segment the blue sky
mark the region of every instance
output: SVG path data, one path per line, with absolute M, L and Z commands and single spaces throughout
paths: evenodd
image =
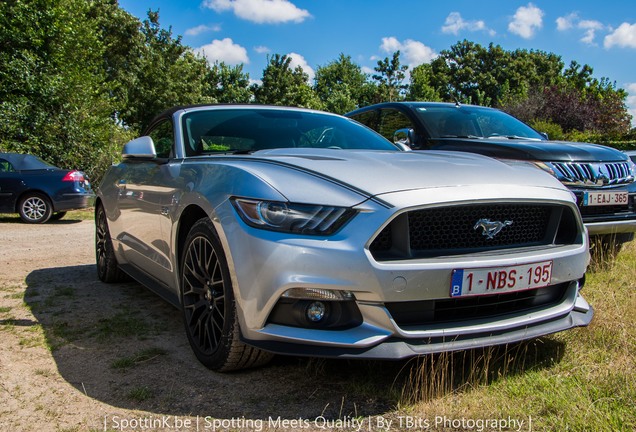
M 142 20 L 149 9 L 159 10 L 162 27 L 171 26 L 175 35 L 182 35 L 184 43 L 213 62 L 218 59 L 232 65 L 242 64 L 252 80 L 259 80 L 267 63 L 267 55 L 287 54 L 312 77 L 316 69 L 337 59 L 340 53 L 348 55 L 367 72 L 371 72 L 379 59 L 383 59 L 399 49 L 402 63 L 414 66 L 432 60 L 440 51 L 465 38 L 487 46 L 491 42 L 509 50 L 520 48 L 548 51 L 560 55 L 566 64 L 573 60 L 593 66 L 595 78 L 607 77 L 629 92 L 628 105 L 636 120 L 636 1 L 620 0 L 608 2 L 585 0 L 537 0 L 533 1 L 489 0 L 454 0 L 450 1 L 402 0 L 398 2 L 385 0 L 119 0 L 120 6 Z

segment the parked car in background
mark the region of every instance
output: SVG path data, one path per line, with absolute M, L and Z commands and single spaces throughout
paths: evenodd
M 635 164 L 636 162 L 636 150 L 631 150 L 633 151 L 627 151 L 625 152 Z
M 572 194 L 554 178 L 526 164 L 511 165 L 478 155 L 443 152 L 404 152 L 368 128 L 342 116 L 302 109 L 248 105 L 174 107 L 158 116 L 142 136 L 124 145 L 121 163 L 110 168 L 97 191 L 95 244 L 98 278 L 113 283 L 127 273 L 180 309 L 188 339 L 197 358 L 210 369 L 226 371 L 264 364 L 273 353 L 326 357 L 390 359 L 518 341 L 589 324 L 594 311 L 579 294 L 589 260 L 587 237 Z
M 595 236 L 604 243 L 621 243 L 632 240 L 636 229 L 636 166 L 624 153 L 612 148 L 595 144 L 552 141 L 519 120 L 499 110 L 480 106 L 429 102 L 392 102 L 378 104 L 361 108 L 345 115 L 375 130 L 391 141 L 405 145 L 415 150 L 446 150 L 476 153 L 504 160 L 529 162 L 554 176 L 573 192 L 590 235 Z
M 29 154 L 5 153 L 0 153 L 0 213 L 18 213 L 23 221 L 27 223 L 44 223 L 51 219 L 60 219 L 70 210 L 84 208 L 92 205 L 94 198 L 90 183 L 82 171 L 62 169 L 49 164 L 37 157 Z

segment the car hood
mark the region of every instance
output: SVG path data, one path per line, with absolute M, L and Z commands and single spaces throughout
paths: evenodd
M 522 160 L 530 160 L 562 162 L 608 162 L 625 161 L 629 158 L 623 153 L 610 147 L 596 144 L 558 141 L 544 141 L 482 138 L 476 139 L 450 138 L 446 139 L 437 139 L 433 141 L 432 149 L 437 150 L 466 151 L 498 158 Z
M 257 152 L 252 156 L 260 160 L 302 171 L 361 192 L 369 196 L 376 196 L 388 193 L 411 190 L 463 186 L 463 185 L 496 187 L 500 185 L 524 185 L 563 189 L 562 185 L 553 177 L 530 164 L 522 163 L 509 164 L 475 154 L 466 153 L 429 151 L 425 152 L 393 152 L 389 151 L 298 149 L 278 149 Z M 294 188 L 295 184 L 277 184 L 281 181 L 273 176 L 267 180 L 281 191 L 288 191 Z M 265 171 L 260 170 L 261 177 Z

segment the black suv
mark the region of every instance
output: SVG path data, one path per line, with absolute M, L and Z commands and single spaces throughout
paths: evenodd
M 620 244 L 632 239 L 636 230 L 636 166 L 625 153 L 612 148 L 596 144 L 549 141 L 547 136 L 538 132 L 519 120 L 499 110 L 485 107 L 447 103 L 419 102 L 388 102 L 361 108 L 345 115 L 375 130 L 393 142 L 413 150 L 443 150 L 472 152 L 500 159 L 526 161 L 533 164 L 556 177 L 575 194 L 584 221 L 590 235 L 596 236 L 605 244 Z

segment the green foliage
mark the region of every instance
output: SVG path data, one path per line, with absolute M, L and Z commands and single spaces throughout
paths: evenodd
M 541 133 L 546 133 L 551 140 L 565 140 L 565 135 L 560 125 L 547 120 L 533 119 L 528 124 L 537 131 Z
M 28 1 L 9 1 L 0 3 L 0 114 L 0 150 L 36 154 L 53 164 L 69 168 L 82 168 L 94 179 L 100 175 L 94 170 L 113 155 L 111 141 L 124 135 L 111 116 L 114 109 L 105 85 L 106 74 L 102 66 L 105 48 L 100 40 L 96 24 L 90 17 L 93 5 L 99 3 L 82 0 L 32 0 Z
M 563 65 L 559 56 L 539 51 L 530 51 L 524 50 L 506 51 L 502 47 L 491 43 L 487 48 L 473 42 L 465 40 L 454 45 L 448 50 L 442 50 L 437 58 L 431 62 L 431 82 L 444 100 L 492 106 L 499 106 L 507 102 L 524 99 L 531 88 L 549 85 L 557 81 Z
M 606 78 L 595 79 L 592 67 L 573 62 L 566 68 L 560 56 L 540 51 L 520 50 L 508 51 L 497 45 L 484 46 L 465 40 L 456 43 L 429 63 L 410 68 L 401 64 L 399 51 L 377 62 L 374 75 L 369 76 L 343 52 L 336 60 L 318 68 L 313 86 L 301 67 L 292 68 L 290 56 L 276 54 L 270 56 L 260 84 L 252 84 L 242 65 L 230 66 L 222 62 L 212 64 L 181 42 L 181 38 L 160 25 L 158 12 L 150 11 L 143 22 L 121 9 L 116 0 L 5 0 L 0 3 L 0 150 L 33 153 L 58 166 L 85 170 L 95 183 L 99 181 L 105 169 L 118 159 L 122 143 L 141 133 L 155 115 L 171 106 L 196 103 L 257 103 L 307 107 L 342 113 L 376 102 L 399 100 L 457 101 L 499 107 L 557 138 L 606 143 L 632 149 L 636 134 L 629 129 L 631 120 L 625 102 L 628 93 Z
M 252 99 L 252 94 L 250 87 L 249 75 L 243 72 L 243 65 L 238 65 L 233 67 L 228 65 L 223 62 L 215 62 L 209 71 L 207 81 L 208 88 L 207 93 L 214 102 L 221 103 L 249 103 Z
M 264 104 L 301 107 L 318 109 L 322 107 L 322 103 L 308 83 L 308 76 L 299 65 L 292 70 L 291 63 L 292 58 L 285 55 L 276 54 L 268 58 L 268 64 L 264 70 L 261 85 L 254 85 L 252 89 L 257 103 Z
M 410 76 L 410 84 L 408 88 L 407 99 L 415 101 L 443 101 L 438 91 L 432 83 L 433 77 L 432 68 L 430 64 L 422 64 L 412 69 Z
M 404 95 L 408 85 L 404 83 L 408 66 L 399 64 L 400 50 L 393 53 L 391 60 L 387 57 L 377 62 L 377 66 L 373 69 L 378 73 L 371 76 L 378 83 L 377 94 L 378 101 L 398 101 L 404 99 Z
M 147 126 L 154 116 L 164 110 L 176 105 L 210 102 L 210 99 L 205 97 L 206 79 L 209 69 L 205 59 L 195 56 L 191 49 L 181 44 L 181 37 L 173 38 L 171 29 L 161 29 L 158 12 L 149 11 L 147 19 L 143 21 L 140 31 L 142 36 L 134 50 L 138 54 L 128 59 L 134 72 L 133 82 L 126 85 L 125 100 L 118 100 L 119 107 L 118 116 L 126 125 L 140 132 Z
M 337 60 L 317 69 L 316 73 L 314 89 L 327 111 L 343 114 L 353 110 L 363 105 L 365 100 L 365 93 L 367 81 L 367 75 L 363 73 L 360 66 L 353 63 L 350 56 L 345 56 L 342 52 Z

